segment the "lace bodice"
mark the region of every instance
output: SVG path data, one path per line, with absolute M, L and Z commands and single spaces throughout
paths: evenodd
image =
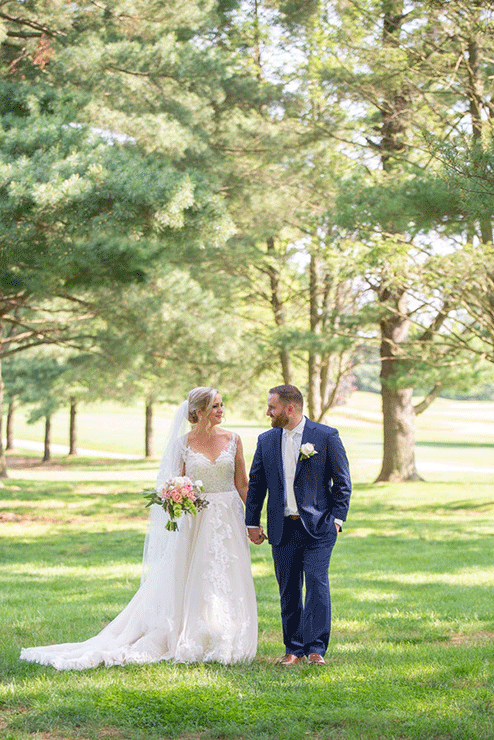
M 180 438 L 181 457 L 185 465 L 185 474 L 194 481 L 200 479 L 204 485 L 205 494 L 231 491 L 235 489 L 234 481 L 235 459 L 238 436 L 235 432 L 230 432 L 230 439 L 227 445 L 220 453 L 214 462 L 210 461 L 203 453 L 196 451 L 187 445 L 187 435 Z

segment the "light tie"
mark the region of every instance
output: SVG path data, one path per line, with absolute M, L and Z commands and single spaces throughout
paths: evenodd
M 288 512 L 294 514 L 298 513 L 298 509 L 294 491 L 294 481 L 296 466 L 296 452 L 294 442 L 295 430 L 284 430 L 286 435 L 285 446 L 285 479 L 287 504 Z

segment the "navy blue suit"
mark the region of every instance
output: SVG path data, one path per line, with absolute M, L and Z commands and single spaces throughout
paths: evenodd
M 298 459 L 294 481 L 294 491 L 300 518 L 295 520 L 284 516 L 285 500 L 285 485 L 282 456 L 282 429 L 272 429 L 260 435 L 251 468 L 246 507 L 246 526 L 259 526 L 262 508 L 267 494 L 267 535 L 272 548 L 275 570 L 280 590 L 283 634 L 286 652 L 301 656 L 315 652 L 324 655 L 328 644 L 331 625 L 331 612 L 328 571 L 330 558 L 337 536 L 334 517 L 345 521 L 349 505 L 351 486 L 348 462 L 344 448 L 336 429 L 306 419 L 301 445 L 310 442 L 318 453 L 307 459 Z M 303 604 L 302 589 L 304 578 L 306 589 L 305 605 Z

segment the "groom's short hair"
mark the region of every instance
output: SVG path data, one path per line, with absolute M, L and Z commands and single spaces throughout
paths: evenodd
M 298 388 L 292 385 L 280 385 L 270 389 L 269 394 L 277 394 L 282 401 L 286 404 L 292 404 L 302 409 L 304 403 L 302 394 Z

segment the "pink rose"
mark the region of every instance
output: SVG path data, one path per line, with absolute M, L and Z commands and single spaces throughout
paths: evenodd
M 179 503 L 181 502 L 183 497 L 181 492 L 177 490 L 174 490 L 171 495 L 171 497 L 174 503 Z

